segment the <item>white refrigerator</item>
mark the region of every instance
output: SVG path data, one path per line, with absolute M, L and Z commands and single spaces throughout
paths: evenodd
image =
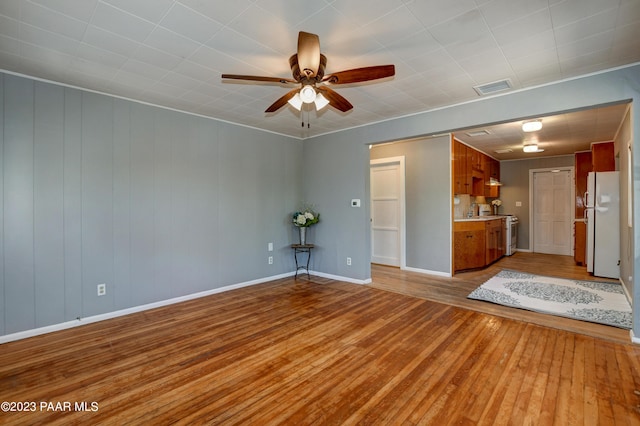
M 587 225 L 587 246 L 586 250 L 587 270 L 595 276 L 618 279 L 620 272 L 620 217 L 619 172 L 589 172 L 587 180 L 587 192 L 585 196 L 585 221 Z

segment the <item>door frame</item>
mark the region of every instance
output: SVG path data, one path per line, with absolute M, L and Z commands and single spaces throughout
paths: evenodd
M 369 165 L 369 175 L 371 175 L 371 167 L 395 164 L 399 164 L 400 174 L 399 184 L 400 196 L 399 204 L 400 204 L 399 222 L 400 233 L 399 231 L 400 269 L 402 270 L 406 269 L 406 220 L 405 216 L 406 206 L 405 156 L 396 156 L 370 160 Z M 373 245 L 372 218 L 372 211 L 371 211 L 373 204 L 371 189 L 369 192 L 369 200 L 370 210 L 369 214 L 370 220 L 369 227 L 371 235 L 369 254 L 370 262 L 372 257 Z
M 534 253 L 534 241 L 535 237 L 534 232 L 534 208 L 533 204 L 534 194 L 534 173 L 561 171 L 570 171 L 570 196 L 571 200 L 570 205 L 570 228 L 569 232 L 570 238 L 570 256 L 573 256 L 575 252 L 575 238 L 570 237 L 575 234 L 575 170 L 574 166 L 561 166 L 559 167 L 555 167 L 535 169 L 529 169 L 529 251 Z

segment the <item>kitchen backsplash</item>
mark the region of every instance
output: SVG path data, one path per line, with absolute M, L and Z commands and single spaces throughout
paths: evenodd
M 468 213 L 471 207 L 472 200 L 470 194 L 460 194 L 458 195 L 454 195 L 454 218 L 460 218 L 467 217 L 467 213 Z

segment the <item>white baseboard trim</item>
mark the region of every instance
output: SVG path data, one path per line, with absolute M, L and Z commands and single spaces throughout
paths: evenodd
M 427 270 L 419 268 L 409 267 L 403 267 L 402 270 L 424 274 L 432 275 L 450 278 L 451 278 L 453 274 L 444 272 L 438 271 Z
M 215 294 L 285 278 L 295 275 L 295 271 L 286 273 L 222 287 L 178 297 L 124 309 L 65 322 L 0 336 L 0 344 L 32 337 L 39 335 L 76 327 L 101 321 L 139 312 L 195 299 Z
M 329 279 L 357 284 L 369 284 L 372 282 L 371 278 L 365 279 L 366 280 L 361 280 L 330 274 L 310 270 L 309 272 L 310 274 Z
M 640 337 L 636 337 L 633 332 L 633 328 L 630 332 L 631 342 L 634 344 L 640 344 Z

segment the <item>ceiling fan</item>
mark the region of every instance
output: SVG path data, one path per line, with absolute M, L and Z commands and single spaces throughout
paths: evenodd
M 329 85 L 348 84 L 369 81 L 389 77 L 395 74 L 395 65 L 385 65 L 360 68 L 337 72 L 325 76 L 324 72 L 327 62 L 326 56 L 320 53 L 320 45 L 318 35 L 300 31 L 298 37 L 297 53 L 292 55 L 289 60 L 293 78 L 268 77 L 258 76 L 227 74 L 222 74 L 222 79 L 232 79 L 296 85 L 299 86 L 284 95 L 267 108 L 265 112 L 270 113 L 276 111 L 288 103 L 300 110 L 303 103 L 309 104 L 314 103 L 318 111 L 328 104 L 343 112 L 348 111 L 354 107 L 348 100 L 329 87 Z

